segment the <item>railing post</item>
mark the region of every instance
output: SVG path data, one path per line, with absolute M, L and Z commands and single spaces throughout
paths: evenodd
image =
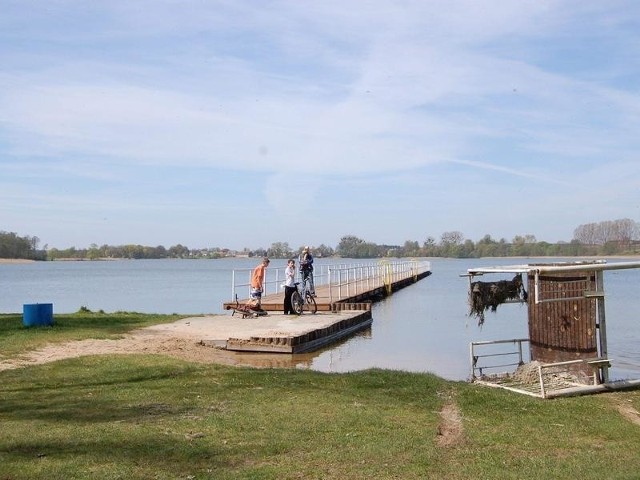
M 276 269 L 276 276 L 275 283 L 274 287 L 275 291 L 274 293 L 278 293 L 279 281 L 279 269 Z
M 352 290 L 351 286 L 351 282 L 355 281 L 356 277 L 355 267 L 350 267 L 352 268 L 347 269 L 347 295 L 350 296 L 352 295 L 351 290 Z
M 546 395 L 544 383 L 542 371 L 542 365 L 538 365 L 539 380 L 540 384 L 540 389 L 542 398 L 546 398 Z
M 471 379 L 472 381 L 475 377 L 475 373 L 474 356 L 474 343 L 470 341 L 470 357 L 471 375 Z
M 519 356 L 519 365 L 523 365 L 523 356 L 522 345 L 522 341 L 520 340 L 518 340 Z
M 234 300 L 235 300 L 235 270 L 232 270 L 232 292 L 231 299 Z

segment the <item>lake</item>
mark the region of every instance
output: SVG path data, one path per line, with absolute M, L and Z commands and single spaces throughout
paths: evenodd
M 466 380 L 470 377 L 469 346 L 470 341 L 527 338 L 527 306 L 519 304 L 501 305 L 495 313 L 489 312 L 481 329 L 474 318 L 468 317 L 468 278 L 459 276 L 474 267 L 578 260 L 542 258 L 532 259 L 484 258 L 480 259 L 431 259 L 432 275 L 372 306 L 373 323 L 371 328 L 333 346 L 307 354 L 288 356 L 286 362 L 291 366 L 329 372 L 343 372 L 376 367 L 417 372 L 431 372 L 451 380 Z M 54 303 L 54 313 L 77 312 L 82 306 L 94 311 L 131 311 L 148 313 L 215 314 L 229 315 L 221 306 L 232 297 L 232 270 L 253 268 L 257 263 L 257 259 L 220 259 L 216 260 L 138 260 L 59 262 L 39 262 L 23 264 L 0 264 L 0 313 L 21 313 L 24 303 Z M 639 311 L 640 269 L 606 271 L 604 275 L 609 355 L 613 362 L 612 379 L 640 378 L 640 322 L 636 316 Z M 270 269 L 283 268 L 286 260 L 272 260 Z M 337 259 L 316 259 L 317 264 L 335 264 Z M 340 263 L 363 263 L 359 260 L 339 259 Z M 635 260 L 626 258 L 609 260 L 609 262 Z

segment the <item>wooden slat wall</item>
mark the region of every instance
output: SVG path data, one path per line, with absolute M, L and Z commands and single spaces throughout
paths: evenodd
M 596 300 L 592 298 L 584 298 L 535 304 L 534 298 L 529 299 L 529 332 L 532 350 L 532 359 L 544 362 L 556 362 L 597 356 L 596 315 Z M 595 291 L 595 275 L 591 272 L 573 272 L 569 273 L 546 274 L 539 277 L 539 299 L 543 300 L 582 297 L 585 290 Z M 529 285 L 533 287 L 535 279 L 534 275 L 529 275 Z

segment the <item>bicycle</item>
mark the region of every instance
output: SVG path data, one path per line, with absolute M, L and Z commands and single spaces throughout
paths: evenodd
M 317 304 L 315 299 L 304 284 L 301 288 L 300 286 L 300 282 L 295 282 L 296 290 L 292 294 L 291 301 L 293 310 L 296 314 L 301 315 L 305 311 L 315 314 L 317 311 Z

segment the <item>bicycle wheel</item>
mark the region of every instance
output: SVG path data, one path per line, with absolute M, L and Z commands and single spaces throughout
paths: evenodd
M 301 297 L 299 292 L 298 291 L 294 291 L 291 297 L 292 308 L 296 314 L 301 315 L 303 310 L 303 306 L 302 297 Z
M 305 296 L 305 300 L 304 309 L 314 314 L 317 312 L 317 304 L 315 299 L 308 291 Z

